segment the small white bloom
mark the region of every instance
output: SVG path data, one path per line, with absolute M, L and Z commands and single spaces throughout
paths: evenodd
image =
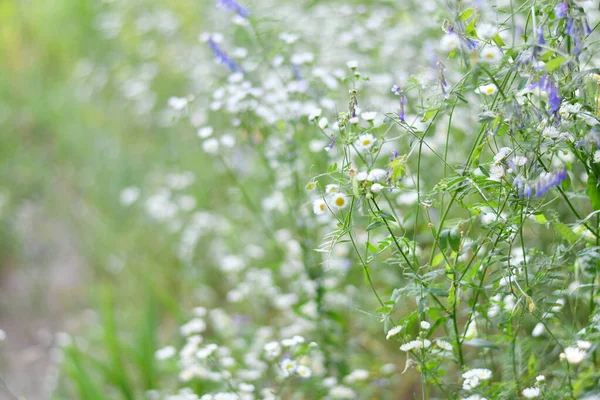
M 487 85 L 483 85 L 479 87 L 475 90 L 476 93 L 483 94 L 487 96 L 489 96 L 493 95 L 497 92 L 498 88 L 495 84 L 489 84 Z
M 376 140 L 373 136 L 372 134 L 366 133 L 361 135 L 360 135 L 355 144 L 358 148 L 366 151 L 371 149 Z
M 339 191 L 339 185 L 335 184 L 328 184 L 325 189 L 326 193 L 334 193 Z
M 508 147 L 503 147 L 495 154 L 494 159 L 494 163 L 498 164 L 503 162 L 507 157 L 509 155 L 512 153 L 512 149 Z
M 451 351 L 453 350 L 452 345 L 448 342 L 444 340 L 436 340 L 436 345 L 440 348 L 447 351 Z
M 320 118 L 318 122 L 318 126 L 322 129 L 324 129 L 328 126 L 328 122 L 329 122 L 327 118 L 323 117 L 324 118 Z
M 525 388 L 522 392 L 522 393 L 524 397 L 529 399 L 538 398 L 540 395 L 540 389 L 537 387 L 528 387 L 530 388 Z
M 327 210 L 327 206 L 324 200 L 322 199 L 317 199 L 313 201 L 313 212 L 317 215 L 323 215 L 326 211 Z
M 467 379 L 473 377 L 475 377 L 482 381 L 490 379 L 492 377 L 492 373 L 489 369 L 481 368 L 477 368 L 469 370 L 462 374 L 463 378 Z
M 449 33 L 447 34 L 446 34 L 441 38 L 440 45 L 441 50 L 445 52 L 449 52 L 456 49 L 460 46 L 461 43 L 460 38 L 457 34 L 453 33 Z
M 381 180 L 387 176 L 387 171 L 382 169 L 375 168 L 368 174 L 367 179 L 368 181 L 372 182 L 376 182 Z
M 203 142 L 202 146 L 204 151 L 209 154 L 215 154 L 218 152 L 219 148 L 219 142 L 216 138 L 211 138 Z
M 140 194 L 140 189 L 136 187 L 127 187 L 122 190 L 120 194 L 120 201 L 122 205 L 127 206 L 131 205 L 132 204 L 139 198 Z
M 302 365 L 301 365 L 297 367 L 296 372 L 299 376 L 305 378 L 309 378 L 312 374 L 312 373 L 311 369 L 306 366 Z
M 175 97 L 171 97 L 168 101 L 168 105 L 172 108 L 178 111 L 182 110 L 183 109 L 187 106 L 188 102 L 189 101 L 185 98 Z
M 582 340 L 578 340 L 577 343 L 577 347 L 582 350 L 588 350 L 591 348 L 592 344 L 591 342 Z
M 427 340 L 428 339 L 424 339 L 422 340 L 414 340 L 404 344 L 404 345 L 400 346 L 400 350 L 401 350 L 406 352 L 415 349 L 420 349 L 429 348 L 431 345 L 431 341 Z
M 351 383 L 359 381 L 363 381 L 367 380 L 369 376 L 369 372 L 366 370 L 362 369 L 358 369 L 353 371 L 343 379 L 347 383 Z
M 288 359 L 284 359 L 281 363 L 280 365 L 286 376 L 288 376 L 294 373 L 296 369 L 296 363 L 294 360 Z
M 586 357 L 587 353 L 583 350 L 577 347 L 567 347 L 564 352 L 565 358 L 569 364 L 578 364 Z
M 284 32 L 279 35 L 279 38 L 287 44 L 292 44 L 296 42 L 299 38 L 299 35 L 287 33 Z
M 481 54 L 481 60 L 486 63 L 491 64 L 495 64 L 499 63 L 502 59 L 503 56 L 501 50 L 496 46 L 486 46 L 482 49 Z
M 399 325 L 392 328 L 387 332 L 386 337 L 387 340 L 401 332 L 401 331 L 403 327 L 402 325 Z
M 546 379 L 544 375 L 539 375 L 536 377 L 536 381 L 538 382 L 542 382 L 546 380 L 544 379 Z
M 214 130 L 212 127 L 208 126 L 198 129 L 197 134 L 200 138 L 204 139 L 209 137 L 213 134 Z
M 513 162 L 515 166 L 520 167 L 525 165 L 528 161 L 527 157 L 523 156 L 515 156 L 512 158 L 512 162 Z
M 158 360 L 165 360 L 169 358 L 170 358 L 176 354 L 176 348 L 172 346 L 168 346 L 163 348 L 156 351 L 155 354 L 155 358 Z
M 593 156 L 594 162 L 595 163 L 600 163 L 600 150 L 596 150 L 594 153 L 594 158 Z
M 422 329 L 426 330 L 430 329 L 431 325 L 431 324 L 426 321 L 421 321 L 420 326 Z
M 480 38 L 485 40 L 493 38 L 498 32 L 498 28 L 496 25 L 488 23 L 482 23 L 477 25 L 477 33 L 479 37 Z
M 363 171 L 356 173 L 356 177 L 357 181 L 361 182 L 367 180 L 368 176 L 368 173 L 364 171 Z
M 192 334 L 205 332 L 206 328 L 206 324 L 202 319 L 198 318 L 194 318 L 183 326 L 181 326 L 180 331 L 183 336 L 188 336 Z
M 378 183 L 374 183 L 371 187 L 371 192 L 375 193 L 379 193 L 383 190 L 384 186 Z
M 501 181 L 502 179 L 505 175 L 505 170 L 504 166 L 496 164 L 492 164 L 490 168 L 489 173 L 489 178 L 492 180 L 497 181 Z
M 339 210 L 346 208 L 348 205 L 348 198 L 345 194 L 341 193 L 338 193 L 334 195 L 332 199 L 332 203 L 335 208 Z
M 377 114 L 377 112 L 365 112 L 361 114 L 361 117 L 366 121 L 372 121 L 376 118 Z
M 228 148 L 233 148 L 235 145 L 235 139 L 232 135 L 226 134 L 221 137 L 221 141 L 220 139 L 222 145 Z
M 318 108 L 319 109 L 314 109 L 314 110 L 310 112 L 308 117 L 309 121 L 312 121 L 321 117 L 322 111 L 322 109 Z
M 354 60 L 351 60 L 346 63 L 346 64 L 348 68 L 353 70 L 357 68 L 358 66 L 358 61 Z
M 541 323 L 537 323 L 533 330 L 531 334 L 533 338 L 534 337 L 538 337 L 544 334 L 545 332 L 545 328 L 544 324 L 540 322 Z

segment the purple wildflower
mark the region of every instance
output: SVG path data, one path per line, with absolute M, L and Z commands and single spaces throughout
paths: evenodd
M 538 81 L 533 83 L 529 85 L 529 89 L 538 88 L 548 94 L 548 104 L 552 113 L 555 114 L 558 112 L 562 99 L 558 92 L 558 87 L 555 85 L 547 74 L 544 74 Z
M 334 147 L 335 143 L 335 138 L 333 134 L 330 138 L 330 142 L 327 148 L 327 151 L 331 150 Z
M 405 122 L 405 106 L 407 103 L 407 99 L 403 91 L 399 86 L 395 85 L 394 84 L 391 90 L 395 95 L 400 96 L 399 102 L 400 108 L 398 114 L 400 121 Z
M 566 0 L 558 4 L 554 9 L 554 10 L 556 17 L 560 19 L 565 18 L 568 12 L 568 4 Z
M 218 0 L 217 3 L 217 7 L 221 8 L 225 10 L 234 12 L 243 18 L 247 18 L 250 14 L 250 11 L 246 8 L 240 5 L 234 0 Z
M 520 176 L 514 179 L 512 186 L 516 188 L 518 197 L 528 199 L 534 198 L 539 198 L 546 194 L 552 188 L 560 186 L 563 181 L 567 179 L 568 176 L 566 168 L 565 168 L 552 172 L 543 172 L 539 177 L 532 181 L 525 181 L 523 177 Z
M 440 86 L 445 98 L 446 98 L 450 97 L 447 91 L 448 86 L 449 86 L 445 78 L 444 74 L 445 68 L 444 64 L 439 61 L 438 62 L 438 70 L 439 72 L 438 79 Z
M 559 186 L 567 177 L 567 173 L 566 168 L 558 171 L 552 172 L 546 172 L 541 175 L 536 181 L 535 186 L 536 192 L 535 197 L 539 198 L 548 192 L 551 188 Z
M 292 67 L 294 78 L 299 81 L 303 80 L 302 76 L 300 72 L 300 67 L 296 64 L 292 64 Z
M 218 62 L 225 65 L 233 72 L 241 71 L 236 63 L 230 58 L 211 37 L 208 41 L 208 46 L 212 49 L 215 56 Z

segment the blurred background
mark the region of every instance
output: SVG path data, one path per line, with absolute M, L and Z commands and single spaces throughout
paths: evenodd
M 101 318 L 95 311 L 101 300 L 146 305 L 149 291 L 155 282 L 161 282 L 156 299 L 164 295 L 161 311 L 176 314 L 176 297 L 190 289 L 168 272 L 180 267 L 171 250 L 170 238 L 144 225 L 144 219 L 124 209 L 120 197 L 122 188 L 137 185 L 154 171 L 173 170 L 198 171 L 204 163 L 198 159 L 198 147 L 187 144 L 195 138 L 189 125 L 179 126 L 168 115 L 155 110 L 164 110 L 168 98 L 179 91 L 187 93 L 177 59 L 179 40 L 195 41 L 202 24 L 202 11 L 198 2 L 180 0 L 166 8 L 152 0 L 122 2 L 118 5 L 108 1 L 73 0 L 24 1 L 2 0 L 0 4 L 0 286 L 0 327 L 2 331 L 0 374 L 12 392 L 28 399 L 48 399 L 58 383 L 57 361 L 61 354 L 53 349 L 61 331 L 80 332 Z M 196 178 L 197 201 L 211 203 L 210 194 L 200 188 L 210 184 L 210 173 Z M 123 275 L 118 273 L 126 257 L 135 260 Z M 177 290 L 169 291 L 169 285 L 177 285 Z

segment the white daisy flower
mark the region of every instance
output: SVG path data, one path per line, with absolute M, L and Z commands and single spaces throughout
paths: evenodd
M 339 210 L 346 208 L 348 206 L 349 202 L 348 196 L 342 193 L 337 193 L 333 196 L 332 201 L 332 203 L 335 208 Z
M 203 142 L 202 146 L 204 151 L 209 154 L 215 154 L 218 152 L 219 148 L 219 142 L 216 138 L 211 138 Z
M 491 64 L 495 64 L 499 63 L 502 59 L 503 55 L 500 49 L 496 46 L 485 46 L 482 50 L 480 54 L 481 60 L 486 63 Z
M 286 376 L 288 376 L 294 373 L 296 369 L 296 363 L 294 360 L 288 359 L 284 359 L 281 363 L 280 365 Z
M 440 44 L 440 49 L 445 52 L 449 52 L 458 48 L 460 48 L 459 47 L 461 43 L 460 38 L 457 34 L 453 33 L 449 33 L 444 35 L 441 39 Z
M 312 374 L 312 373 L 311 369 L 306 366 L 302 365 L 301 365 L 296 368 L 296 373 L 301 377 L 305 378 L 309 378 Z
M 476 93 L 481 94 L 488 96 L 494 95 L 497 91 L 498 89 L 496 85 L 494 84 L 490 84 L 486 85 L 483 85 L 479 87 L 475 90 Z
M 498 28 L 496 25 L 488 23 L 482 23 L 477 26 L 476 31 L 477 29 L 477 34 L 481 39 L 486 40 L 493 38 L 498 32 Z
M 366 133 L 361 135 L 360 135 L 356 142 L 355 143 L 356 147 L 365 151 L 367 151 L 371 149 L 376 140 L 373 136 L 372 134 Z

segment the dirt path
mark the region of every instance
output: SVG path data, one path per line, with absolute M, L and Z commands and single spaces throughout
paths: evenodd
M 19 207 L 16 217 L 17 235 L 21 255 L 9 264 L 0 267 L 0 328 L 6 332 L 6 339 L 0 343 L 0 357 L 2 361 L 0 374 L 12 393 L 27 400 L 48 400 L 58 377 L 57 363 L 61 353 L 55 349 L 55 336 L 57 332 L 73 330 L 81 319 L 84 295 L 83 274 L 85 264 L 73 244 L 73 234 L 65 224 L 50 217 L 40 208 L 30 203 Z M 0 400 L 11 398 L 3 395 L 0 390 Z

